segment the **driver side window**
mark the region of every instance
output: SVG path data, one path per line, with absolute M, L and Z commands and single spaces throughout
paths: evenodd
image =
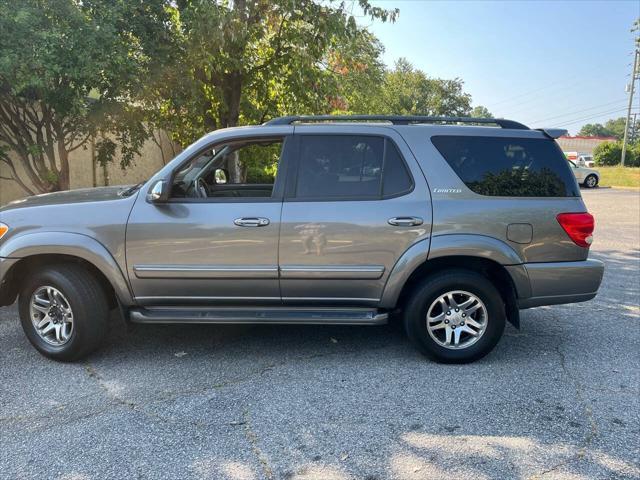
M 255 140 L 218 145 L 197 155 L 188 162 L 175 174 L 171 191 L 171 198 L 194 198 L 199 199 L 212 198 L 270 198 L 272 194 L 283 145 L 283 139 Z

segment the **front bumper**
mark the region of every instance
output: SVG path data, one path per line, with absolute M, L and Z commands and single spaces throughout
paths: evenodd
M 15 300 L 17 292 L 11 281 L 11 275 L 8 274 L 13 265 L 21 259 L 15 258 L 8 258 L 0 257 L 0 307 L 12 304 Z
M 594 298 L 601 283 L 604 271 L 604 263 L 598 260 L 589 260 L 573 262 L 533 263 L 524 264 L 529 278 L 531 293 L 531 297 L 518 299 L 518 307 L 522 309 L 547 305 L 583 302 Z

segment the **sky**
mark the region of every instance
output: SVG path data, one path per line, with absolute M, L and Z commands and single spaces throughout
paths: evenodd
M 360 17 L 360 23 L 369 27 L 385 46 L 384 62 L 391 66 L 397 58 L 404 57 L 431 77 L 463 79 L 465 91 L 472 95 L 474 105 L 485 105 L 494 116 L 513 119 L 534 127 L 563 127 L 575 135 L 584 123 L 604 123 L 607 119 L 626 115 L 628 96 L 624 86 L 630 82 L 634 34 L 630 31 L 634 20 L 640 17 L 640 0 L 620 1 L 465 1 L 371 0 L 373 5 L 389 9 L 398 7 L 401 13 L 395 23 L 370 22 L 368 18 Z M 640 94 L 635 94 L 632 111 L 640 113 Z

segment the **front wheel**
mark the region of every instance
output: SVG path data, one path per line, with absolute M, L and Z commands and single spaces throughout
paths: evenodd
M 423 354 L 439 362 L 446 363 L 465 363 L 474 361 L 483 357 L 493 349 L 501 337 L 505 326 L 506 317 L 504 303 L 500 294 L 487 278 L 475 272 L 463 270 L 452 270 L 430 276 L 417 286 L 406 305 L 404 321 L 406 331 L 409 338 Z
M 595 188 L 598 184 L 598 179 L 596 175 L 591 174 L 587 176 L 584 182 L 584 186 L 588 188 Z
M 81 266 L 62 264 L 49 266 L 39 271 L 32 273 L 21 289 L 19 300 L 19 310 L 22 327 L 28 339 L 41 354 L 55 360 L 64 361 L 71 361 L 81 358 L 96 349 L 105 336 L 108 328 L 109 308 L 107 298 L 103 288 L 93 275 Z

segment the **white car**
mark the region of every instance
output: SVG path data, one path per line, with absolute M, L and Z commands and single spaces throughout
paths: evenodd
M 580 155 L 578 159 L 578 164 L 582 167 L 584 167 L 591 168 L 595 166 L 595 163 L 592 155 Z
M 586 167 L 591 168 L 595 166 L 595 163 L 592 155 L 585 153 L 581 153 L 574 151 L 570 152 L 564 152 L 567 159 L 573 162 L 580 167 Z
M 579 184 L 587 188 L 592 188 L 596 187 L 599 183 L 600 178 L 600 174 L 597 170 L 589 168 L 579 166 L 571 160 L 568 160 L 572 170 Z

